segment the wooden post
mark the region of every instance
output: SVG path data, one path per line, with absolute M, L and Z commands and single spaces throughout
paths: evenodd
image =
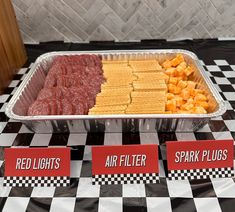
M 10 0 L 1 0 L 0 3 L 0 94 L 3 92 L 4 88 L 8 86 L 9 83 L 18 69 L 23 66 L 26 61 L 26 54 L 18 26 L 14 11 L 12 4 Z

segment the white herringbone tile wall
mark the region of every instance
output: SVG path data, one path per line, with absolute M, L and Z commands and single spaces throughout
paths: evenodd
M 175 39 L 188 37 L 197 38 L 235 37 L 235 0 L 136 0 L 12 0 L 24 42 L 29 43 L 36 43 L 41 41 L 62 40 L 69 42 L 77 42 L 95 40 L 106 40 L 127 41 L 145 39 L 156 39 L 160 38 L 169 39 Z

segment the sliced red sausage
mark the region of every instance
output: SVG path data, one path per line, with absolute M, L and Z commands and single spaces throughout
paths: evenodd
M 30 106 L 28 110 L 28 115 L 32 116 L 43 115 L 50 115 L 50 108 L 47 102 L 47 101 L 42 100 L 40 101 L 38 100 L 36 101 L 32 104 Z

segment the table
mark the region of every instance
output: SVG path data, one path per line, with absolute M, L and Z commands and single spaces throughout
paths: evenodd
M 20 69 L 9 86 L 5 91 L 4 95 L 0 96 L 0 211 L 75 211 L 105 211 L 120 212 L 133 211 L 137 212 L 174 211 L 233 211 L 235 203 L 235 178 L 219 179 L 170 181 L 166 178 L 167 174 L 166 148 L 165 141 L 172 140 L 196 140 L 219 139 L 235 139 L 235 58 L 233 54 L 235 49 L 235 41 L 220 41 L 216 40 L 190 40 L 174 42 L 168 42 L 164 40 L 129 43 L 100 42 L 87 44 L 74 44 L 58 42 L 54 43 L 44 43 L 37 45 L 26 45 L 29 60 L 25 67 Z M 165 133 L 161 132 L 147 133 L 96 133 L 74 134 L 35 134 L 31 132 L 22 124 L 9 119 L 5 116 L 4 111 L 6 105 L 29 70 L 29 67 L 38 55 L 48 51 L 66 50 L 107 49 L 135 49 L 161 48 L 181 48 L 193 51 L 198 55 L 207 73 L 226 102 L 227 110 L 223 116 L 212 120 L 204 127 L 197 132 L 183 133 Z M 91 145 L 113 145 L 144 144 L 148 143 L 159 144 L 160 184 L 113 185 L 95 186 L 91 185 Z M 4 157 L 3 152 L 4 148 L 13 146 L 36 147 L 71 146 L 71 187 L 20 188 L 2 187 L 4 171 Z

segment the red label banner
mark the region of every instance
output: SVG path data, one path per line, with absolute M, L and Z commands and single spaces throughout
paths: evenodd
M 5 148 L 5 176 L 70 176 L 70 148 Z
M 92 147 L 92 175 L 112 174 L 116 174 L 147 173 L 158 173 L 158 145 L 127 145 L 125 146 L 102 146 Z
M 212 168 L 233 167 L 233 156 L 234 140 L 202 140 L 200 141 L 182 141 L 184 142 L 176 141 L 170 141 L 166 143 L 167 151 L 168 170 L 184 170 L 195 169 Z

